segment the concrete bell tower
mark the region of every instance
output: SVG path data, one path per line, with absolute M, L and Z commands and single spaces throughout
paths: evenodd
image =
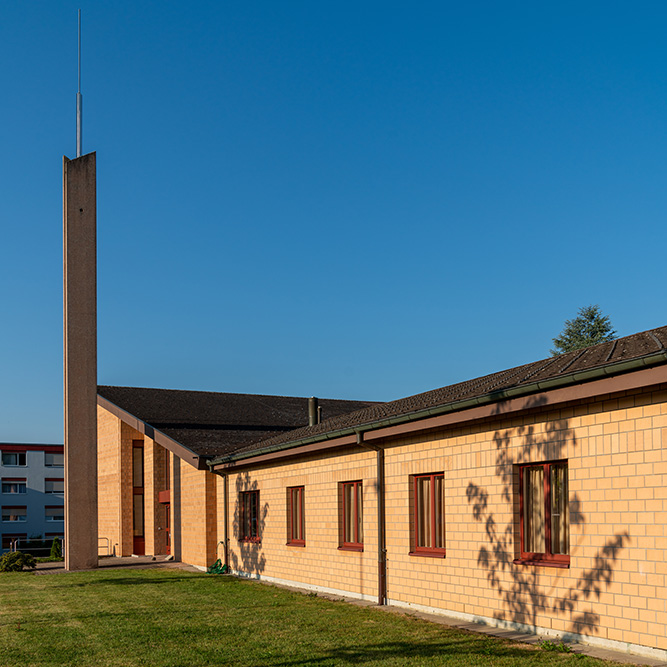
M 96 154 L 93 152 L 71 160 L 63 156 L 64 306 L 64 447 L 65 471 L 65 569 L 70 570 L 96 568 L 98 564 L 97 495 L 97 300 L 96 269 Z

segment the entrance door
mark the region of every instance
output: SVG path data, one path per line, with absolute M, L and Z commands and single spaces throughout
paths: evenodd
M 170 503 L 164 503 L 165 517 L 165 538 L 166 542 L 165 549 L 165 553 L 169 555 L 171 554 L 170 543 Z

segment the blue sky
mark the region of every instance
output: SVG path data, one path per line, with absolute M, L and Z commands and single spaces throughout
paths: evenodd
M 2 166 L 0 441 L 62 442 L 62 154 L 74 157 L 78 6 L 83 9 L 84 152 L 97 151 L 99 380 L 103 384 L 381 400 L 394 399 L 546 357 L 565 320 L 585 304 L 599 304 L 621 336 L 667 324 L 664 290 L 667 193 L 667 4 L 655 1 L 632 6 L 624 2 L 282 2 L 4 2 L 0 19 Z

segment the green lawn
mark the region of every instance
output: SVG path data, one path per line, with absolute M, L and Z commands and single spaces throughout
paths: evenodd
M 410 617 L 328 600 L 229 577 L 190 573 L 173 569 L 118 570 L 39 576 L 26 573 L 0 575 L 0 665 L 163 666 L 232 665 L 282 666 L 311 665 L 436 665 L 461 666 L 508 665 L 610 665 L 587 657 L 550 652 L 481 635 L 459 631 Z

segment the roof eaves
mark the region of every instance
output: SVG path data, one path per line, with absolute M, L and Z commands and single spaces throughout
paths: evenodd
M 667 350 L 661 350 L 629 360 L 621 361 L 531 383 L 500 390 L 496 390 L 474 397 L 451 402 L 380 419 L 293 440 L 248 451 L 216 457 L 208 462 L 210 468 L 222 464 L 248 459 L 266 454 L 287 450 L 301 446 L 334 439 L 449 413 L 542 391 L 546 391 L 617 375 L 662 363 L 667 363 Z
M 151 425 L 135 416 L 98 394 L 97 397 L 97 404 L 108 411 L 139 432 L 153 440 L 173 453 L 181 459 L 199 470 L 208 470 L 207 458 L 198 454 Z

